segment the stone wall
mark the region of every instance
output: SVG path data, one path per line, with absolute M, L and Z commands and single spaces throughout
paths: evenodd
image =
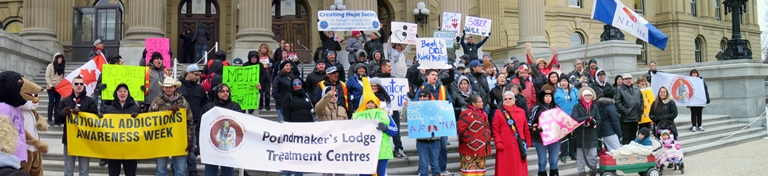
M 0 71 L 16 71 L 28 78 L 31 78 L 39 74 L 41 70 L 46 68 L 47 64 L 52 60 L 52 55 L 59 51 L 38 45 L 28 40 L 21 38 L 20 36 L 9 33 L 4 30 L 0 30 Z

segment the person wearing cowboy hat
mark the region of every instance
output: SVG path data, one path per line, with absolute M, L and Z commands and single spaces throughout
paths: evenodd
M 99 54 L 103 54 L 104 60 L 109 59 L 112 57 L 110 53 L 106 50 L 104 48 L 104 44 L 102 40 L 101 39 L 97 39 L 93 42 L 94 50 L 90 51 L 90 52 L 88 55 L 88 59 L 90 60 L 94 57 Z
M 193 114 L 188 102 L 186 100 L 177 90 L 177 88 L 181 87 L 182 83 L 171 77 L 166 77 L 163 82 L 159 83 L 162 87 L 162 93 L 153 99 L 151 105 L 150 103 L 149 111 L 153 112 L 158 111 L 166 111 L 170 110 L 174 114 L 182 108 L 184 108 L 186 112 L 187 132 L 187 143 L 185 150 L 187 152 L 192 151 L 194 144 L 194 119 Z M 172 156 L 171 159 L 175 175 L 186 175 L 187 157 L 189 155 L 182 155 L 180 156 Z M 156 173 L 160 175 L 167 175 L 167 169 L 168 157 L 156 158 Z

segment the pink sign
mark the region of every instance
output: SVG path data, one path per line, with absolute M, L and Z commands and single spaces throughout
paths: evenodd
M 558 141 L 567 135 L 571 132 L 576 128 L 582 124 L 578 122 L 571 117 L 559 108 L 556 108 L 543 112 L 539 118 L 539 125 L 542 130 L 541 134 L 541 138 L 544 145 L 548 145 L 554 143 Z
M 147 54 L 146 52 L 146 58 L 145 63 L 150 66 L 149 61 L 151 58 L 152 53 L 157 52 L 161 54 L 162 54 L 163 60 L 163 65 L 164 65 L 166 69 L 171 69 L 172 67 L 171 61 L 172 59 L 169 52 L 170 48 L 170 43 L 169 38 L 146 38 L 145 41 Z

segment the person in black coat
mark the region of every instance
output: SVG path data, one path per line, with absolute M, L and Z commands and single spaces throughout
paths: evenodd
M 576 147 L 577 159 L 577 163 L 579 175 L 586 175 L 585 162 L 589 162 L 588 166 L 597 166 L 598 128 L 597 130 L 598 124 L 601 120 L 599 109 L 594 101 L 595 97 L 594 90 L 588 87 L 583 87 L 579 92 L 579 98 L 581 101 L 574 106 L 572 113 L 573 119 L 583 124 L 575 129 L 573 133 L 574 136 L 573 143 Z M 590 170 L 591 176 L 597 171 Z
M 663 86 L 657 91 L 657 96 L 650 108 L 649 115 L 651 119 L 658 129 L 669 129 L 672 133 L 676 141 L 678 137 L 678 132 L 676 127 L 674 123 L 675 118 L 678 116 L 678 112 L 677 107 L 675 101 L 672 101 L 669 90 Z
M 312 72 L 308 74 L 305 81 L 306 85 L 302 86 L 306 89 L 305 90 L 311 95 L 309 96 L 314 97 L 314 91 L 317 86 L 317 84 L 325 78 L 326 74 L 325 70 L 326 68 L 326 62 L 323 60 L 318 61 L 320 62 L 316 62 L 315 67 Z M 320 99 L 316 100 L 313 98 L 313 102 L 315 102 L 320 101 L 318 100 Z
M 278 114 L 278 121 L 283 122 L 285 118 L 282 113 L 283 101 L 286 95 L 289 95 L 291 88 L 291 81 L 294 77 L 291 70 L 291 66 L 289 62 L 283 62 L 279 67 L 279 74 L 273 79 L 272 88 L 272 94 L 274 101 L 275 99 L 275 104 L 276 110 Z
M 292 87 L 290 93 L 286 95 L 282 103 L 283 108 L 282 112 L 286 122 L 314 122 L 313 114 L 314 110 L 314 107 L 309 95 L 304 89 L 303 86 L 304 82 L 299 78 L 293 78 L 291 82 Z
M 268 74 L 269 68 L 273 63 L 264 64 L 260 62 L 259 57 L 259 52 L 255 50 L 248 51 L 248 57 L 247 61 L 243 64 L 244 68 L 246 66 L 258 65 L 256 66 L 260 68 L 260 80 L 259 84 L 261 88 L 259 93 L 260 95 L 259 105 L 258 109 L 262 111 L 265 107 L 269 112 L 270 108 L 270 103 L 272 78 L 271 78 L 269 72 Z
M 471 61 L 468 68 L 471 69 L 471 73 L 467 74 L 467 78 L 469 79 L 472 90 L 476 92 L 480 96 L 481 96 L 483 100 L 485 105 L 488 105 L 490 101 L 488 94 L 490 90 L 488 86 L 487 79 L 488 75 L 483 72 L 483 68 L 481 62 L 476 60 Z
M 195 45 L 196 39 L 195 41 L 195 36 L 192 32 L 191 29 L 187 29 L 184 33 L 180 34 L 179 33 L 179 38 L 184 41 L 183 44 L 183 49 L 181 58 L 181 62 L 186 63 L 191 63 L 196 60 L 195 57 Z
M 372 33 L 369 38 L 370 40 L 365 42 L 364 45 L 364 49 L 368 55 L 369 53 L 368 58 L 372 60 L 373 58 L 373 53 L 376 51 L 384 51 L 383 42 L 384 44 L 387 40 L 385 33 L 384 28 L 379 28 L 381 29 L 377 32 L 372 32 Z M 365 35 L 364 33 L 361 35 Z
M 121 82 L 117 87 L 113 94 L 113 96 L 115 99 L 112 104 L 105 109 L 104 114 L 130 114 L 133 118 L 137 117 L 141 110 L 133 98 L 130 94 L 129 89 L 127 85 Z M 121 164 L 125 172 L 123 173 L 127 176 L 135 176 L 137 169 L 137 160 L 123 160 L 109 159 L 108 164 L 109 175 L 120 175 Z
M 212 101 L 209 102 L 202 107 L 201 112 L 207 112 L 214 107 L 219 107 L 239 112 L 244 113 L 239 104 L 231 101 L 231 93 L 230 89 L 227 84 L 223 83 L 214 86 L 209 93 L 211 97 Z M 215 170 L 213 171 L 217 173 L 220 168 L 223 176 L 228 174 L 231 175 L 234 169 L 231 167 L 221 166 L 209 164 L 205 164 L 205 171 L 211 170 Z
M 522 109 L 526 112 L 526 117 L 529 117 L 530 115 L 528 109 L 527 101 L 524 95 L 521 94 L 522 90 L 522 87 L 518 84 L 509 84 L 509 90 L 512 91 L 515 95 L 515 106 L 516 106 Z
M 460 40 L 459 40 L 464 53 L 469 56 L 470 61 L 478 60 L 478 52 L 479 48 L 481 48 L 490 36 L 490 32 L 480 43 L 475 44 L 472 36 L 469 37 L 465 44 L 465 40 L 464 40 L 466 35 L 465 31 L 462 31 L 462 36 Z
M 339 78 L 345 79 L 347 78 L 345 72 L 342 70 L 344 70 L 344 66 L 337 60 L 337 53 L 334 51 L 327 51 L 326 53 L 325 51 L 325 55 L 327 59 L 326 61 L 325 59 L 326 64 L 326 68 L 330 68 L 332 66 L 336 67 L 337 70 L 339 70 Z
M 59 104 L 54 112 L 55 122 L 57 124 L 64 124 L 68 116 L 72 114 L 76 114 L 80 112 L 98 113 L 97 105 L 95 100 L 87 96 L 87 93 L 85 89 L 85 85 L 82 77 L 78 76 L 72 80 L 73 85 L 72 86 L 73 92 L 69 96 L 62 98 Z M 69 156 L 65 151 L 64 156 L 65 160 L 74 157 L 78 157 L 80 162 L 88 163 L 91 158 L 79 156 Z M 65 124 L 62 133 L 63 133 L 62 140 L 62 144 L 64 144 L 64 150 L 67 150 L 67 128 Z M 65 165 L 72 164 L 64 167 L 69 167 L 74 168 L 74 161 L 70 163 L 65 161 Z M 88 169 L 88 165 L 80 166 L 80 171 L 84 171 Z
M 322 45 L 321 44 L 322 49 L 324 52 L 331 51 L 337 52 L 341 50 L 342 49 L 339 41 L 334 40 L 334 35 L 336 34 L 332 31 L 319 31 L 319 34 L 321 39 Z M 327 58 L 323 58 L 321 59 L 325 59 Z

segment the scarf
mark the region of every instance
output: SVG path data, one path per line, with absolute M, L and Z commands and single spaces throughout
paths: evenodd
M 593 101 L 587 102 L 586 102 L 582 97 L 581 102 L 585 107 L 585 110 L 586 108 L 588 114 L 590 113 L 590 109 L 592 104 L 594 103 Z

